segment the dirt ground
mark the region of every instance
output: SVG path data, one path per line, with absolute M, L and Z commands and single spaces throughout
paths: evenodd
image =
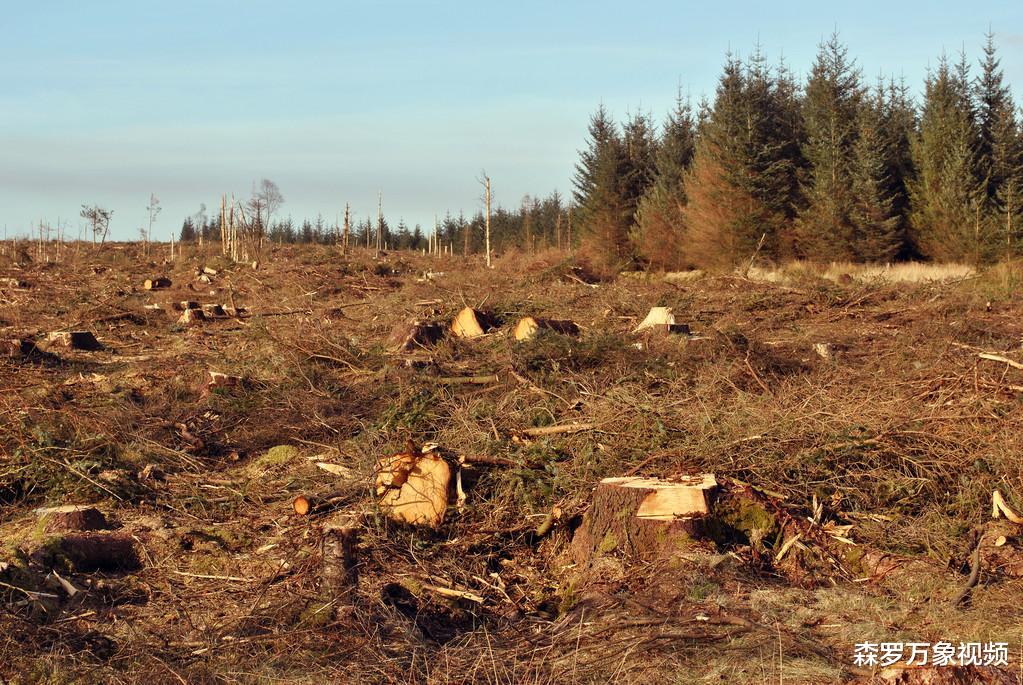
M 991 495 L 997 488 L 1017 511 L 1023 503 L 1023 369 L 981 353 L 1023 363 L 1023 304 L 1016 265 L 938 283 L 890 284 L 801 272 L 774 284 L 731 276 L 622 275 L 613 282 L 595 282 L 565 254 L 503 255 L 490 272 L 477 261 L 394 253 L 341 257 L 334 248 L 273 248 L 255 268 L 190 248 L 172 263 L 143 259 L 138 245 L 69 248 L 47 261 L 7 243 L 0 253 L 0 677 L 11 683 L 632 683 L 1018 683 L 1023 675 L 1023 559 L 1014 524 L 991 520 Z M 571 546 L 600 478 L 630 473 L 661 477 L 713 472 L 725 493 L 757 502 L 757 514 L 722 538 L 696 539 L 645 555 L 606 540 L 581 555 Z M 392 524 L 376 508 L 372 478 L 377 457 L 402 451 L 409 444 L 437 443 L 447 460 L 475 462 L 461 470 L 466 499 L 436 530 Z M 857 642 L 1009 642 L 1007 667 L 885 670 L 854 665 Z M 466 305 L 492 314 L 498 326 L 481 339 L 452 338 L 396 351 L 412 320 L 448 322 Z M 327 532 L 339 524 L 357 529 L 355 584 L 339 584 Z M 104 515 L 94 531 L 70 532 L 36 508 L 89 503 Z M 520 343 L 510 333 L 520 316 L 572 319 L 582 330 L 576 337 L 550 332 Z M 633 335 L 631 331 L 652 306 L 669 306 L 692 335 Z M 222 304 L 227 314 L 184 325 L 173 303 Z M 61 330 L 90 330 L 100 349 L 68 349 L 46 335 Z M 296 516 L 291 501 L 299 494 L 330 498 L 314 515 Z M 524 430 L 576 422 L 593 429 L 529 438 Z M 210 370 L 238 377 L 236 383 L 210 388 Z M 145 291 L 144 280 L 169 277 L 170 287 Z M 89 546 L 119 544 L 111 560 Z M 477 383 L 451 382 L 465 376 L 497 376 Z

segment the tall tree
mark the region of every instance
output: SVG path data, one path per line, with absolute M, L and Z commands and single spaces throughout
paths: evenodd
M 783 231 L 792 214 L 794 177 L 800 163 L 789 116 L 792 95 L 787 79 L 779 81 L 765 63 L 758 49 L 745 65 L 729 54 L 717 87 L 713 106 L 701 127 L 692 167 L 686 177 L 688 204 L 684 213 L 691 259 L 696 265 L 723 268 L 747 259 L 760 247 L 769 256 L 783 257 Z
M 608 269 L 616 269 L 629 259 L 628 232 L 634 208 L 629 203 L 626 180 L 631 164 L 623 140 L 605 108 L 602 104 L 591 118 L 589 129 L 589 142 L 586 150 L 580 152 L 580 158 L 573 181 L 574 193 L 579 209 L 582 243 L 585 252 L 596 265 Z
M 979 137 L 975 122 L 965 59 L 953 67 L 943 55 L 935 72 L 928 75 L 919 131 L 913 142 L 913 158 L 916 175 L 909 188 L 912 206 L 911 223 L 914 242 L 921 255 L 937 260 L 978 262 L 990 256 L 994 244 L 983 222 L 986 199 L 986 183 L 982 175 L 978 153 Z
M 850 247 L 854 258 L 868 262 L 887 262 L 895 258 L 901 248 L 900 221 L 892 194 L 889 167 L 891 155 L 882 128 L 882 116 L 885 100 L 885 91 L 879 87 L 873 98 L 865 100 L 860 107 L 857 119 L 857 137 L 852 147 L 849 169 L 850 178 L 849 195 L 851 200 L 849 218 L 853 231 Z
M 806 204 L 799 213 L 797 233 L 802 254 L 810 258 L 826 260 L 849 260 L 855 258 L 855 226 L 852 217 L 854 200 L 851 186 L 853 150 L 859 128 L 857 118 L 863 94 L 859 71 L 848 57 L 848 50 L 839 40 L 836 32 L 819 47 L 806 88 L 803 104 L 803 120 L 806 137 L 802 152 L 808 164 L 808 178 L 803 188 Z
M 659 269 L 683 268 L 686 260 L 683 215 L 686 199 L 684 176 L 693 159 L 695 147 L 695 135 L 692 111 L 689 102 L 678 92 L 674 110 L 669 113 L 657 151 L 655 162 L 656 173 L 653 181 L 644 194 L 637 209 L 635 225 L 630 235 L 636 253 L 650 268 Z

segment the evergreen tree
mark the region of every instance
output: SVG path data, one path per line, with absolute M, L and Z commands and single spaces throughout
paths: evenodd
M 850 260 L 855 258 L 853 209 L 854 199 L 851 186 L 853 150 L 858 130 L 857 115 L 863 95 L 859 72 L 848 58 L 848 49 L 839 42 L 837 34 L 833 34 L 827 42 L 821 44 L 807 84 L 802 111 L 806 137 L 802 153 L 808 163 L 808 179 L 803 189 L 806 203 L 799 214 L 797 234 L 803 256 L 824 260 Z
M 636 222 L 630 236 L 637 254 L 651 269 L 678 269 L 685 266 L 685 244 L 683 222 L 683 212 L 686 202 L 684 176 L 692 161 L 695 147 L 695 134 L 691 107 L 679 92 L 674 110 L 669 114 L 657 152 L 655 163 L 656 172 L 654 180 L 641 199 L 636 214 Z
M 785 257 L 783 231 L 793 212 L 793 185 L 796 172 L 801 163 L 793 139 L 794 133 L 790 116 L 793 96 L 787 77 L 782 81 L 776 79 L 758 50 L 745 65 L 729 55 L 718 85 L 713 106 L 700 130 L 692 167 L 686 177 L 686 191 L 689 201 L 684 214 L 691 258 L 696 265 L 712 267 L 727 267 L 747 259 L 761 246 L 766 256 Z
M 179 236 L 179 240 L 182 242 L 190 242 L 196 240 L 196 234 L 195 227 L 190 216 L 185 218 L 182 225 Z
M 936 71 L 928 76 L 925 86 L 925 97 L 919 130 L 912 147 L 916 176 L 909 187 L 912 206 L 911 223 L 915 245 L 922 255 L 939 261 L 965 261 L 978 262 L 990 256 L 994 244 L 983 221 L 986 198 L 986 183 L 981 173 L 978 155 L 979 138 L 975 124 L 968 80 L 968 71 L 963 60 L 953 68 L 943 56 Z
M 901 248 L 902 242 L 899 229 L 900 221 L 891 192 L 891 183 L 888 173 L 890 155 L 882 129 L 882 116 L 885 94 L 880 87 L 874 98 L 862 104 L 858 115 L 856 139 L 851 151 L 850 170 L 850 196 L 851 202 L 849 219 L 854 231 L 850 245 L 856 259 L 869 262 L 888 262 L 895 258 Z
M 616 269 L 629 259 L 628 232 L 634 208 L 629 205 L 626 180 L 630 170 L 630 164 L 625 145 L 606 109 L 602 104 L 591 118 L 588 148 L 581 152 L 574 180 L 575 196 L 579 209 L 578 216 L 584 253 L 599 267 Z

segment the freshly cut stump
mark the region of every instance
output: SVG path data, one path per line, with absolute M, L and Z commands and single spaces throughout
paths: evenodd
M 177 323 L 180 325 L 191 325 L 206 320 L 206 316 L 201 309 L 185 309 Z
M 452 475 L 451 468 L 441 456 L 433 452 L 418 454 L 410 450 L 406 452 L 381 458 L 377 464 L 375 483 L 379 507 L 386 516 L 397 522 L 436 528 L 442 523 L 448 506 Z
M 517 341 L 523 341 L 531 339 L 536 336 L 541 329 L 544 329 L 567 335 L 576 335 L 580 332 L 578 326 L 573 322 L 569 320 L 539 319 L 532 317 L 524 317 L 518 323 L 514 331 L 514 336 Z
M 682 324 L 677 322 L 670 307 L 652 307 L 645 319 L 633 331 L 633 333 L 650 332 L 655 333 L 688 335 L 691 331 L 687 324 Z
M 470 307 L 462 309 L 451 324 L 451 332 L 457 337 L 471 338 L 482 336 L 493 326 L 489 316 Z
M 172 284 L 171 280 L 165 277 L 155 277 L 150 279 L 146 279 L 143 285 L 145 290 L 152 290 L 170 287 Z
M 102 349 L 102 346 L 91 331 L 56 331 L 48 334 L 46 340 L 51 345 L 58 346 L 62 346 L 67 348 L 92 351 Z
M 638 477 L 605 478 L 595 489 L 591 506 L 573 539 L 573 555 L 578 563 L 588 563 L 594 555 L 617 551 L 641 558 L 652 558 L 690 546 L 693 538 L 702 535 L 704 522 L 710 512 L 711 497 L 718 485 L 713 475 L 705 474 L 675 481 Z

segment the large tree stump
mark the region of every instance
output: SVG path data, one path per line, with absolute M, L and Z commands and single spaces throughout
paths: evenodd
M 451 467 L 437 452 L 418 453 L 411 449 L 405 452 L 381 458 L 377 464 L 375 481 L 379 507 L 386 516 L 397 522 L 436 528 L 442 523 L 448 506 L 452 476 Z
M 688 335 L 690 332 L 689 325 L 677 323 L 672 311 L 671 307 L 652 307 L 645 319 L 633 330 L 633 333 L 639 333 L 646 332 L 668 334 L 677 334 Z
M 65 505 L 58 507 L 41 508 L 36 510 L 36 514 L 45 520 L 45 530 L 49 533 L 59 533 L 75 531 L 89 531 L 110 529 L 110 525 L 103 513 L 93 507 L 85 505 Z
M 608 478 L 601 481 L 594 493 L 591 506 L 572 541 L 573 555 L 578 563 L 588 563 L 594 555 L 618 551 L 630 556 L 650 558 L 691 546 L 693 538 L 701 535 L 711 506 L 711 497 L 717 486 L 714 476 L 708 474 L 674 481 L 637 477 Z
M 451 332 L 457 337 L 472 338 L 484 335 L 487 331 L 493 327 L 493 322 L 492 317 L 482 312 L 476 310 L 470 307 L 462 309 L 451 324 Z
M 127 534 L 95 532 L 75 532 L 61 535 L 48 541 L 31 555 L 33 560 L 45 566 L 62 565 L 67 566 L 71 571 L 84 573 L 97 571 L 116 572 L 127 572 L 141 569 L 141 561 L 133 538 Z
M 390 341 L 396 350 L 400 352 L 408 352 L 435 344 L 444 336 L 444 328 L 441 324 L 433 322 L 427 322 L 413 321 L 410 326 L 401 325 L 393 331 L 390 337 Z

